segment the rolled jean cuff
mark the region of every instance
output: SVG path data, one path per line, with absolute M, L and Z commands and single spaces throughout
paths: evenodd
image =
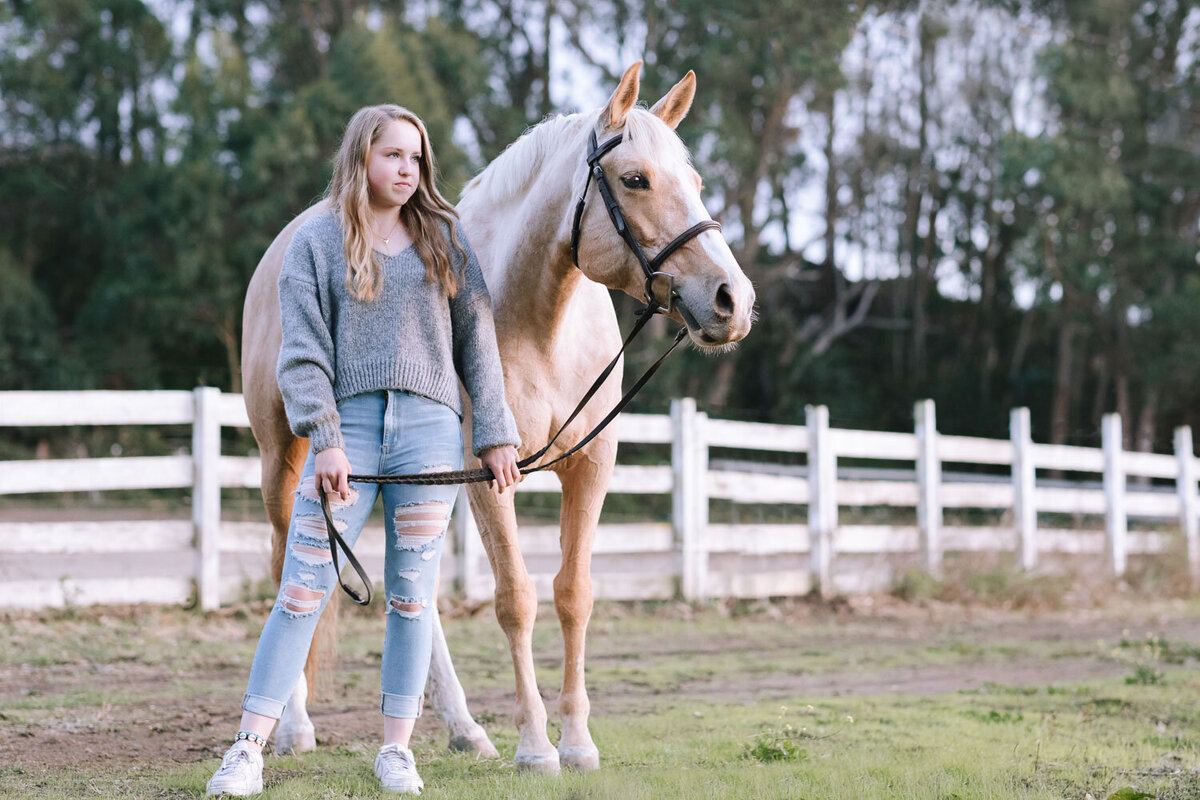
M 269 698 L 247 692 L 244 697 L 241 709 L 260 715 L 278 719 L 282 716 L 286 703 Z
M 408 696 L 391 694 L 383 692 L 381 702 L 381 711 L 384 716 L 405 719 L 414 719 L 421 716 L 423 704 L 423 696 Z

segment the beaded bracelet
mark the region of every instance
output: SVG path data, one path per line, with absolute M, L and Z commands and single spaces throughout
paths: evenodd
M 261 747 L 265 747 L 267 740 L 265 737 L 253 732 L 244 730 L 240 730 L 235 737 L 235 743 L 239 741 L 246 740 L 256 743 Z

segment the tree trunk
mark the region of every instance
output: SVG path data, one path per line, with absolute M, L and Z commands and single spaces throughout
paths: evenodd
M 721 360 L 711 379 L 706 396 L 707 403 L 712 406 L 723 406 L 727 404 L 735 374 L 735 360 L 726 358 Z
M 1056 378 L 1051 410 L 1050 441 L 1054 444 L 1063 444 L 1067 442 L 1070 426 L 1071 379 L 1073 371 L 1073 347 L 1077 325 L 1073 322 L 1064 322 L 1060 328 L 1058 340 Z
M 237 394 L 242 393 L 242 379 L 240 365 L 240 345 L 237 333 L 237 319 L 235 314 L 227 313 L 217 327 L 217 334 L 225 351 L 230 377 L 231 392 Z
M 824 273 L 823 282 L 831 285 L 834 277 L 833 272 L 836 268 L 835 255 L 836 231 L 838 215 L 837 182 L 834 145 L 835 133 L 834 113 L 835 107 L 835 95 L 830 93 L 827 104 L 822 103 L 828 125 L 824 148 L 827 165 L 825 185 L 825 230 L 824 234 L 825 252 L 822 268 Z M 787 226 L 785 218 L 785 231 Z
M 1135 434 L 1134 449 L 1139 452 L 1153 452 L 1154 448 L 1157 411 L 1159 392 L 1155 386 L 1146 390 L 1144 401 L 1138 417 Z M 1135 476 L 1128 480 L 1139 485 L 1149 485 L 1151 479 L 1146 476 Z
M 928 266 L 919 230 L 919 223 L 924 199 L 933 188 L 925 156 L 929 149 L 928 139 L 929 117 L 928 89 L 932 79 L 933 41 L 926 35 L 927 29 L 923 21 L 919 38 L 918 65 L 918 146 L 910 161 L 907 185 L 906 216 L 906 234 L 907 258 L 911 271 L 912 321 L 909 358 L 909 387 L 914 392 L 925 378 L 926 345 L 927 327 L 925 301 L 930 290 L 931 276 L 927 274 Z M 927 238 L 932 239 L 935 235 L 932 226 L 927 233 Z M 931 209 L 929 222 L 933 222 L 937 210 Z
M 1116 413 L 1120 415 L 1122 426 L 1122 447 L 1126 450 L 1132 450 L 1133 432 L 1130 424 L 1131 416 L 1131 408 L 1129 382 L 1128 374 L 1122 365 L 1118 365 L 1114 382 L 1116 397 Z
M 1107 402 L 1110 380 L 1109 362 L 1101 354 L 1096 354 L 1092 359 L 1092 366 L 1095 383 L 1091 413 L 1089 419 L 1098 430 L 1102 423 L 1102 418 L 1107 406 Z
M 1008 370 L 1008 388 L 1005 394 L 1006 401 L 1004 405 L 1013 406 L 1017 401 L 1014 390 L 1018 383 L 1033 336 L 1033 327 L 1035 320 L 1035 313 L 1031 310 L 1022 314 Z
M 540 77 L 543 84 L 539 107 L 539 114 L 541 118 L 548 117 L 554 110 L 551 100 L 550 86 L 551 82 L 551 49 L 552 25 L 556 12 L 556 0 L 547 0 L 545 7 L 543 25 L 543 48 L 542 59 L 539 67 Z
M 1159 399 L 1159 390 L 1155 387 L 1147 389 L 1143 405 L 1138 419 L 1135 448 L 1139 452 L 1153 452 L 1155 440 L 1157 413 L 1157 407 Z

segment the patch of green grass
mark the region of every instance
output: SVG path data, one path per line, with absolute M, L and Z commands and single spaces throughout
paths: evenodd
M 1200 660 L 1200 648 L 1186 643 L 1173 643 L 1156 633 L 1148 633 L 1141 642 L 1122 638 L 1115 649 L 1111 650 L 1111 658 L 1130 665 L 1132 672 L 1126 679 L 1127 684 L 1154 685 L 1165 683 L 1166 675 L 1158 669 L 1160 665 L 1169 664 L 1179 666 L 1186 664 L 1188 660 Z
M 1184 669 L 1194 656 L 1187 646 L 1158 636 L 1155 665 L 1171 682 L 1126 682 L 1121 674 L 1101 681 L 1027 685 L 987 682 L 977 689 L 933 695 L 798 696 L 796 686 L 839 686 L 838 680 L 924 666 L 1052 662 L 1061 657 L 1121 662 L 1113 653 L 1146 658 L 1145 642 L 1127 634 L 1115 648 L 1097 647 L 1095 641 L 1023 640 L 1025 625 L 997 629 L 963 624 L 912 629 L 909 623 L 848 619 L 779 620 L 749 608 L 734 618 L 715 606 L 676 608 L 663 604 L 648 609 L 600 605 L 589 635 L 588 685 L 593 701 L 592 733 L 601 751 L 601 772 L 552 778 L 517 775 L 511 763 L 518 742 L 511 721 L 512 668 L 505 641 L 489 610 L 477 617 L 446 619 L 446 634 L 476 715 L 504 756 L 501 761 L 480 761 L 444 750 L 444 733 L 428 718 L 420 723 L 414 744 L 429 797 L 579 800 L 583 798 L 752 798 L 966 800 L 1082 800 L 1087 793 L 1100 800 L 1127 786 L 1165 800 L 1200 797 L 1200 682 Z M 0 748 L 35 737 L 105 736 L 119 742 L 130 721 L 152 732 L 154 743 L 180 730 L 158 730 L 154 709 L 189 707 L 202 713 L 183 722 L 192 747 L 169 759 L 148 751 L 83 766 L 48 766 L 34 758 L 0 759 L 0 798 L 198 798 L 218 761 L 210 750 L 224 733 L 221 711 L 235 712 L 266 604 L 207 614 L 185 610 L 87 611 L 19 616 L 0 621 Z M 381 798 L 371 767 L 376 744 L 361 736 L 301 757 L 268 757 L 264 798 Z M 323 705 L 375 713 L 382 621 L 379 614 L 345 615 L 335 692 Z M 561 679 L 561 647 L 552 610 L 544 609 L 534 639 L 539 685 L 550 698 Z M 474 698 L 482 687 L 491 699 L 481 706 Z
M 1155 685 L 1163 683 L 1165 680 L 1163 673 L 1146 664 L 1135 664 L 1133 674 L 1125 678 L 1126 683 L 1132 684 L 1149 685 Z
M 965 713 L 970 718 L 986 723 L 1011 723 L 1023 721 L 1024 717 L 1020 711 L 991 709 L 985 712 L 973 709 L 968 709 Z
M 742 758 L 766 764 L 781 761 L 803 761 L 808 759 L 808 752 L 801 744 L 802 740 L 814 738 L 804 726 L 797 727 L 785 718 L 789 709 L 785 706 L 780 709 L 780 716 L 774 725 L 764 725 L 764 730 L 754 735 L 751 740 L 743 744 Z
M 418 761 L 430 797 L 562 800 L 581 798 L 819 798 L 961 800 L 1107 797 L 1126 786 L 1158 798 L 1195 797 L 1200 790 L 1194 747 L 1185 750 L 1159 732 L 1161 709 L 1176 702 L 1200 706 L 1200 691 L 1195 683 L 1168 691 L 1158 686 L 1129 686 L 1116 679 L 1075 685 L 1073 693 L 1012 694 L 1014 707 L 997 709 L 988 696 L 959 694 L 931 697 L 884 696 L 822 700 L 800 713 L 780 712 L 778 705 L 696 704 L 642 714 L 594 717 L 592 731 L 603 755 L 601 772 L 553 778 L 517 775 L 510 764 L 517 737 L 506 725 L 492 731 L 505 760 L 484 761 L 446 752 L 428 739 L 418 744 Z M 21 765 L 0 770 L 0 795 L 16 798 L 39 797 L 157 798 L 198 797 L 217 762 L 216 757 L 189 764 L 158 763 L 151 768 L 57 770 Z M 371 772 L 373 745 L 363 743 L 326 748 L 312 755 L 267 758 L 265 800 L 280 798 L 376 798 L 382 795 Z M 1169 722 L 1167 736 L 1185 736 L 1188 732 Z M 1174 775 L 1162 767 L 1183 758 Z

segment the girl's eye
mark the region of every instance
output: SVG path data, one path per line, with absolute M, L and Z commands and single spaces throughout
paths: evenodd
M 631 175 L 623 176 L 619 179 L 625 187 L 632 190 L 646 190 L 650 188 L 649 182 L 645 176 L 641 174 L 635 174 Z

